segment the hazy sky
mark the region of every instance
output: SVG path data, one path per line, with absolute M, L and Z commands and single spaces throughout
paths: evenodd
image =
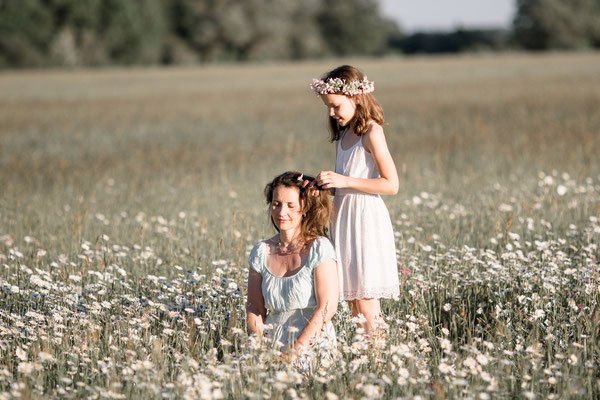
M 467 28 L 472 27 L 508 27 L 511 23 L 515 9 L 515 0 L 379 0 L 382 13 L 387 16 L 399 22 L 402 31 L 409 32 L 420 30 L 452 30 L 460 26 Z

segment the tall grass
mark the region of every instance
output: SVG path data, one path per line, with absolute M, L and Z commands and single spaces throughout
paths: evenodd
M 359 65 L 376 84 L 376 94 L 386 113 L 386 137 L 401 176 L 401 193 L 385 199 L 395 226 L 402 286 L 400 299 L 383 302 L 389 328 L 388 336 L 369 347 L 343 306 L 335 318 L 340 354 L 333 368 L 325 366 L 307 379 L 280 362 L 277 355 L 245 336 L 244 297 L 247 252 L 250 245 L 271 233 L 261 192 L 267 180 L 289 168 L 311 173 L 333 168 L 333 146 L 327 142 L 324 107 L 308 90 L 308 83 L 338 62 L 170 69 L 142 69 L 59 72 L 3 72 L 0 82 L 0 398 L 212 398 L 323 398 L 513 398 L 593 398 L 600 393 L 598 336 L 600 332 L 598 241 L 600 233 L 600 135 L 600 56 L 593 54 L 514 55 L 343 61 Z

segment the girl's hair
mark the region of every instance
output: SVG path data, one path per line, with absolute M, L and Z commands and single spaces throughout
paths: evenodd
M 319 190 L 318 188 L 310 189 L 303 187 L 304 180 L 313 181 L 314 178 L 295 171 L 289 171 L 275 177 L 271 182 L 266 185 L 264 192 L 267 203 L 271 205 L 275 189 L 280 186 L 291 187 L 298 188 L 299 192 L 300 205 L 303 216 L 301 223 L 301 232 L 302 238 L 306 241 L 312 241 L 318 236 L 327 236 L 332 208 L 332 204 L 326 190 Z M 279 230 L 272 218 L 271 210 L 269 210 L 269 217 L 273 225 L 278 232 Z
M 371 93 L 359 94 L 352 96 L 356 104 L 356 109 L 354 117 L 349 124 L 356 134 L 360 136 L 368 132 L 369 128 L 369 121 L 372 120 L 381 125 L 384 123 L 384 116 L 383 109 Z M 323 81 L 338 78 L 346 82 L 357 81 L 362 81 L 365 76 L 361 71 L 354 67 L 349 65 L 342 65 L 330 71 L 322 77 Z M 329 140 L 332 142 L 339 140 L 343 130 L 338 124 L 335 118 L 329 116 L 329 126 L 331 135 Z

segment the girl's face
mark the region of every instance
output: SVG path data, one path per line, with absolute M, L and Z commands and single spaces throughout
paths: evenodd
M 339 94 L 325 94 L 320 96 L 328 111 L 328 115 L 336 120 L 339 126 L 345 126 L 353 119 L 356 108 L 356 102 L 350 97 Z
M 288 187 L 280 185 L 275 188 L 273 192 L 273 196 L 271 204 L 271 216 L 274 223 L 280 231 L 285 231 L 299 229 L 302 219 L 302 213 L 300 201 L 299 190 L 297 187 Z

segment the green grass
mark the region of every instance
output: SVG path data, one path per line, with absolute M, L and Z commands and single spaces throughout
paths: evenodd
M 138 398 L 202 397 L 206 392 L 230 398 L 361 397 L 491 398 L 592 398 L 600 392 L 598 376 L 600 326 L 598 256 L 600 201 L 600 56 L 595 53 L 570 54 L 478 56 L 343 61 L 359 65 L 376 84 L 376 94 L 386 113 L 385 134 L 401 178 L 400 194 L 385 198 L 396 230 L 402 286 L 400 299 L 383 303 L 391 330 L 380 351 L 369 350 L 342 306 L 335 319 L 341 354 L 337 366 L 304 380 L 278 362 L 275 354 L 249 342 L 244 331 L 244 296 L 248 247 L 271 233 L 262 196 L 263 185 L 275 175 L 290 168 L 313 174 L 333 167 L 334 149 L 328 142 L 323 104 L 309 91 L 308 82 L 340 62 L 162 69 L 2 72 L 0 82 L 0 397 L 63 398 L 95 397 L 101 393 Z

